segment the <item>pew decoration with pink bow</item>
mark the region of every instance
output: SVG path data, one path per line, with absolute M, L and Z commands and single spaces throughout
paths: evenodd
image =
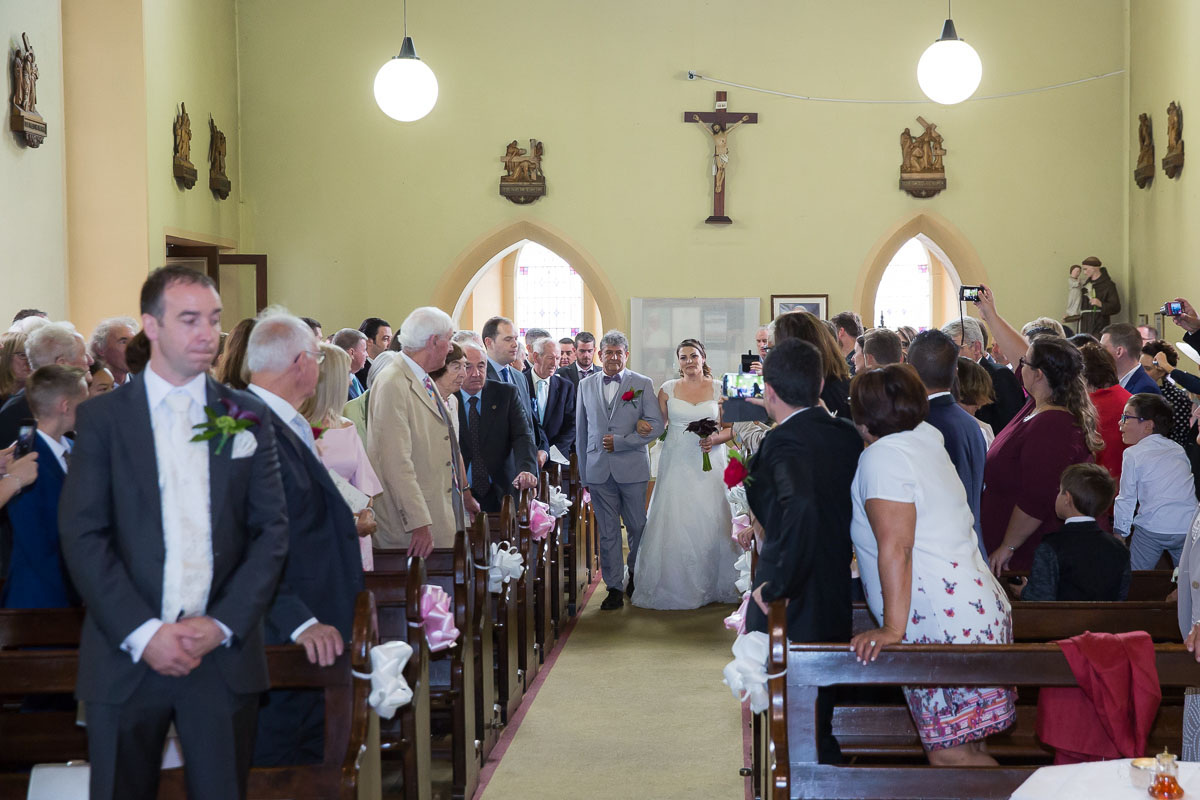
M 524 571 L 523 558 L 518 549 L 511 545 L 508 541 L 491 544 L 491 560 L 488 569 L 488 588 L 491 593 L 501 593 L 505 584 L 520 578 Z
M 367 701 L 380 717 L 391 719 L 399 707 L 406 705 L 412 700 L 413 693 L 402 674 L 413 652 L 410 645 L 403 641 L 391 641 L 373 646 L 370 654 L 372 669 L 371 673 L 365 674 L 351 670 L 354 677 L 365 680 L 370 680 L 372 687 Z
M 732 630 L 740 635 L 746 633 L 746 616 L 748 612 L 750 602 L 752 602 L 750 591 L 745 591 L 740 605 L 737 610 L 733 612 L 724 619 L 724 625 L 727 629 Z
M 741 546 L 739 536 L 752 527 L 751 518 L 746 514 L 738 514 L 732 517 L 731 538 Z
M 437 652 L 454 646 L 460 634 L 454 623 L 454 616 L 449 595 L 440 586 L 425 584 L 421 588 L 419 609 L 421 614 L 422 623 L 431 652 Z
M 548 506 L 550 515 L 557 519 L 565 516 L 572 505 L 572 501 L 568 497 L 559 487 L 550 484 L 549 489 L 549 499 Z
M 529 525 L 531 533 L 531 539 L 536 541 L 544 539 L 554 528 L 556 524 L 555 518 L 550 512 L 550 508 L 548 504 L 535 499 L 531 503 L 529 514 Z
M 770 678 L 779 677 L 786 673 L 786 669 L 777 675 L 767 674 L 766 667 L 769 651 L 769 638 L 765 632 L 740 633 L 732 646 L 734 659 L 725 666 L 723 672 L 724 677 L 723 681 L 731 690 L 735 698 L 742 704 L 748 703 L 751 713 L 760 713 L 768 709 L 769 701 L 767 682 Z
M 584 488 L 582 495 L 582 503 L 585 505 L 590 505 L 591 501 L 590 490 Z

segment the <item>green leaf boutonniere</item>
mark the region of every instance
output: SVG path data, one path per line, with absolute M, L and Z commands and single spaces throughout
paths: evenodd
M 195 442 L 207 441 L 219 437 L 215 454 L 220 455 L 223 448 L 230 438 L 260 423 L 258 415 L 252 412 L 242 410 L 229 398 L 221 398 L 221 402 L 225 409 L 226 414 L 220 414 L 211 407 L 204 408 L 208 421 L 192 426 L 199 431 L 190 441 Z

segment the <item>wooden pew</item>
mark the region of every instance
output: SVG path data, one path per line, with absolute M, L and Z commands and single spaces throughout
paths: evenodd
M 422 625 L 419 604 L 420 587 L 426 582 L 423 562 L 415 557 L 406 566 L 406 570 L 399 572 L 374 571 L 364 573 L 367 588 L 376 597 L 380 642 L 404 641 L 412 647 L 413 653 L 405 670 L 405 679 L 413 693 L 413 699 L 407 707 L 399 709 L 392 720 L 380 719 L 380 738 L 382 759 L 386 765 L 401 761 L 404 778 L 402 794 L 404 800 L 428 800 L 432 796 L 431 773 L 432 756 L 429 665 L 430 653 Z M 417 779 L 409 781 L 409 775 L 417 775 Z
M 1171 591 L 1175 590 L 1175 585 L 1171 580 L 1173 570 L 1139 570 L 1131 572 L 1131 581 L 1127 601 L 1163 601 Z M 1010 577 L 1028 577 L 1029 571 L 1004 571 L 999 579 L 1003 582 Z
M 482 741 L 476 736 L 477 720 L 475 709 L 476 688 L 474 623 L 475 571 L 465 532 L 456 531 L 454 548 L 436 548 L 424 562 L 427 583 L 441 586 L 450 595 L 455 625 L 461 634 L 456 646 L 430 655 L 430 674 L 429 691 L 432 733 L 435 738 L 434 756 L 449 759 L 453 768 L 452 791 L 455 800 L 471 798 L 477 786 L 482 760 Z M 374 554 L 376 571 L 399 571 L 400 564 L 407 561 L 406 550 L 376 550 Z
M 565 467 L 555 464 L 547 465 L 551 483 L 556 483 L 572 503 L 569 512 L 562 520 L 560 537 L 564 578 L 563 582 L 567 616 L 576 616 L 590 580 L 586 557 L 583 528 L 586 516 L 580 522 L 580 511 L 582 504 L 582 488 L 579 484 L 575 457 L 572 453 L 570 465 Z
M 546 544 L 549 583 L 547 593 L 553 640 L 557 641 L 565 626 L 566 620 L 569 615 L 566 585 L 565 544 L 569 514 L 556 520 L 554 528 L 547 537 Z M 550 488 L 553 483 L 549 472 L 543 471 L 540 476 L 539 499 L 548 503 Z
M 500 731 L 503 725 L 496 682 L 496 657 L 493 618 L 490 612 L 490 594 L 488 590 L 488 570 L 490 562 L 490 538 L 486 520 L 479 524 L 471 525 L 466 532 L 471 552 L 474 572 L 474 620 L 472 628 L 472 636 L 474 640 L 476 687 L 476 737 L 481 742 L 481 759 L 486 760 L 499 740 Z
M 835 708 L 835 732 L 846 738 L 844 755 L 853 755 L 860 740 L 874 742 L 874 750 L 857 755 L 881 757 L 884 763 L 841 765 L 820 764 L 817 760 L 816 707 L 818 688 L 848 685 L 885 687 L 928 684 L 933 674 L 941 685 L 1014 685 L 1020 687 L 1075 686 L 1073 675 L 1059 647 L 1053 644 L 973 645 L 903 645 L 887 647 L 869 667 L 858 664 L 846 644 L 789 645 L 785 637 L 786 617 L 783 603 L 774 603 L 770 611 L 769 695 L 764 747 L 766 754 L 762 796 L 771 800 L 806 797 L 839 798 L 1006 798 L 1041 764 L 1026 763 L 988 768 L 935 768 L 913 764 L 923 757 L 909 717 L 906 744 L 893 732 L 901 728 L 903 704 L 860 715 L 861 728 L 850 730 L 848 716 Z M 1177 690 L 1196 683 L 1200 673 L 1193 655 L 1179 645 L 1156 645 L 1157 665 L 1161 686 Z M 1179 737 L 1179 709 L 1163 706 L 1147 749 L 1153 750 L 1164 738 Z M 1018 716 L 1016 731 L 1006 734 L 1011 738 L 1029 734 L 1030 712 Z M 989 751 L 1004 756 L 1003 747 L 992 747 L 1000 735 L 989 739 Z M 1018 740 L 1008 754 L 1020 757 L 1023 751 Z M 909 763 L 897 762 L 897 756 L 909 756 Z
M 553 580 L 551 574 L 553 558 L 552 552 L 557 544 L 557 525 L 541 540 L 533 539 L 530 524 L 524 524 L 521 536 L 529 536 L 530 566 L 534 571 L 534 599 L 535 635 L 539 666 L 556 640 L 554 620 L 554 608 L 556 601 L 551 595 Z M 534 499 L 541 499 L 540 494 L 530 490 L 521 497 L 527 514 Z M 544 479 L 539 483 L 539 489 L 545 486 Z M 522 521 L 522 516 L 518 514 L 519 525 Z
M 1014 641 L 1020 643 L 1046 642 L 1068 638 L 1089 631 L 1100 633 L 1120 633 L 1139 630 L 1148 632 L 1155 642 L 1180 642 L 1181 638 L 1176 613 L 1176 604 L 1157 601 L 1088 602 L 1035 602 L 1013 601 L 1012 606 Z M 865 603 L 855 603 L 853 613 L 853 630 L 855 634 L 877 627 Z
M 517 504 L 516 513 L 518 532 L 518 545 L 526 568 L 518 594 L 518 611 L 520 618 L 520 635 L 519 662 L 526 692 L 540 669 L 541 659 L 541 643 L 538 638 L 544 629 L 544 622 L 539 619 L 537 612 L 537 602 L 538 582 L 544 578 L 539 572 L 536 551 L 539 543 L 532 541 L 529 525 L 529 500 L 533 494 L 530 489 L 521 493 L 521 501 Z
M 520 666 L 519 653 L 521 644 L 520 623 L 517 595 L 521 589 L 522 580 L 513 580 L 503 586 L 499 593 L 490 593 L 489 608 L 492 624 L 494 648 L 495 684 L 502 722 L 506 725 L 517 709 L 524 694 L 524 681 Z M 492 542 L 508 542 L 516 545 L 518 538 L 515 505 L 511 497 L 505 497 L 500 512 L 477 516 L 475 525 L 487 525 Z
M 365 591 L 357 598 L 352 641 L 346 652 L 328 669 L 310 664 L 303 648 L 296 645 L 266 647 L 272 689 L 324 689 L 326 721 L 324 758 L 321 764 L 251 769 L 247 794 L 256 800 L 272 800 L 282 798 L 356 800 L 360 760 L 365 751 L 369 715 L 369 682 L 352 678 L 351 671 L 370 672 L 369 650 L 378 641 L 373 597 Z M 9 696 L 73 693 L 78 667 L 77 649 L 15 650 L 19 647 L 53 647 L 77 643 L 83 615 L 82 610 L 2 610 L 0 616 L 0 691 Z M 26 769 L 34 764 L 86 759 L 86 734 L 74 725 L 74 712 L 19 713 L 0 711 L 0 797 L 24 797 L 28 783 Z M 159 794 L 160 800 L 181 800 L 187 796 L 181 768 L 163 771 Z

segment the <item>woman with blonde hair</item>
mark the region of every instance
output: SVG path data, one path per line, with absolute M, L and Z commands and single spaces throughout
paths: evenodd
M 320 349 L 325 358 L 320 364 L 316 393 L 302 404 L 300 411 L 314 428 L 317 452 L 324 466 L 368 498 L 366 506 L 356 514 L 357 528 L 364 571 L 373 571 L 371 535 L 377 527 L 372 506 L 373 498 L 382 492 L 382 486 L 369 460 L 354 423 L 341 414 L 349 388 L 350 378 L 350 357 L 342 348 L 321 342 Z
M 0 405 L 10 397 L 24 389 L 26 380 L 32 372 L 25 350 L 27 334 L 22 332 L 10 332 L 0 335 Z

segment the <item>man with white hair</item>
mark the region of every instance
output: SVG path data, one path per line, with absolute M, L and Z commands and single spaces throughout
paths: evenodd
M 310 662 L 330 666 L 351 638 L 356 595 L 364 586 L 355 518 L 317 455 L 312 430 L 299 408 L 316 391 L 322 355 L 318 338 L 304 320 L 276 309 L 259 318 L 247 342 L 246 366 L 252 377 L 248 388 L 266 404 L 276 440 L 288 519 L 288 551 L 280 581 L 265 621 L 266 644 L 299 643 L 306 648 Z M 317 762 L 323 757 L 324 701 L 322 692 L 270 691 L 259 712 L 254 761 L 260 767 Z
M 384 488 L 375 505 L 378 529 L 374 535 L 377 546 L 385 548 L 408 547 L 408 554 L 426 558 L 435 547 L 453 547 L 455 532 L 463 526 L 464 511 L 454 489 L 465 485 L 457 474 L 458 446 L 448 411 L 428 373 L 444 367 L 455 326 L 448 314 L 432 306 L 415 309 L 400 327 L 401 353 L 375 377 L 371 387 L 368 412 L 371 422 L 367 430 L 367 453 Z
M 992 382 L 996 401 L 978 409 L 975 416 L 992 427 L 997 436 L 1025 403 L 1023 391 L 1013 371 L 997 364 L 985 351 L 985 337 L 982 325 L 977 319 L 967 316 L 960 321 L 955 319 L 943 326 L 942 332 L 948 335 L 959 347 L 959 355 L 976 362 L 987 372 Z
M 534 414 L 542 428 L 549 445 L 556 447 L 563 456 L 568 456 L 574 446 L 576 388 L 568 379 L 556 373 L 559 359 L 559 343 L 548 336 L 534 341 L 530 351 L 529 360 L 531 370 L 528 376 L 533 383 Z
M 69 322 L 44 323 L 30 333 L 26 342 L 26 354 L 32 371 L 53 364 L 82 368 L 85 372 L 89 386 L 92 378 L 88 369 L 93 362 L 89 355 L 83 338 Z M 23 390 L 13 395 L 0 410 L 0 447 L 6 447 L 15 440 L 22 420 L 33 416 Z
M 136 334 L 138 330 L 137 322 L 132 317 L 122 316 L 102 320 L 93 332 L 89 345 L 90 354 L 106 366 L 114 377 L 114 386 L 120 386 L 128 382 L 130 375 L 125 358 L 125 350 L 128 343 Z

